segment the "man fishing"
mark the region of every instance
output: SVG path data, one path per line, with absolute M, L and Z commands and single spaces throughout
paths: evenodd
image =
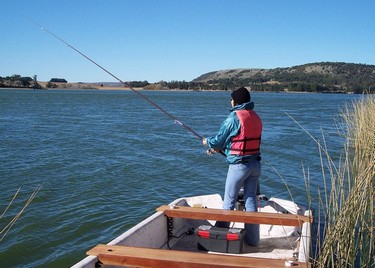
M 262 122 L 257 113 L 253 110 L 254 104 L 251 100 L 250 94 L 246 88 L 242 87 L 231 93 L 231 112 L 222 124 L 216 136 L 202 139 L 203 145 L 209 147 L 212 152 L 224 151 L 226 156 L 226 160 L 229 165 L 225 186 L 223 209 L 233 210 L 242 186 L 244 190 L 245 207 L 246 211 L 257 212 L 256 194 L 261 172 L 260 155 L 260 148 L 262 128 Z M 260 237 L 258 224 L 245 224 L 246 234 L 245 241 L 248 245 L 255 246 L 258 244 Z M 229 222 L 217 222 L 216 227 L 229 227 Z

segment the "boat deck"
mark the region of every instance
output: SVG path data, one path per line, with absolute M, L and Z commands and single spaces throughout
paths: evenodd
M 260 241 L 257 247 L 250 246 L 243 242 L 243 248 L 241 253 L 239 254 L 222 253 L 210 251 L 208 253 L 251 257 L 267 258 L 288 260 L 292 260 L 294 252 L 298 245 L 298 236 L 280 237 L 261 237 Z M 185 235 L 178 240 L 177 243 L 172 246 L 171 249 L 176 250 L 180 250 L 194 252 L 205 252 L 198 249 L 198 236 L 194 234 L 190 235 Z M 236 225 L 235 227 L 237 228 L 240 226 Z

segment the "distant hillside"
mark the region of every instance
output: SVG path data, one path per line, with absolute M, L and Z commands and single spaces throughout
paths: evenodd
M 216 71 L 204 74 L 192 81 L 196 83 L 205 83 L 219 86 L 223 88 L 231 88 L 239 86 L 246 86 L 255 91 L 296 91 L 319 92 L 336 92 L 349 93 L 375 92 L 375 65 L 358 64 L 334 62 L 321 62 L 319 63 L 311 63 L 303 65 L 284 68 L 266 69 L 235 69 Z

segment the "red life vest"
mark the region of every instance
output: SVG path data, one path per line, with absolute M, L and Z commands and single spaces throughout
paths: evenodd
M 237 136 L 233 137 L 231 140 L 230 154 L 235 155 L 250 155 L 260 153 L 260 148 L 262 128 L 262 122 L 260 118 L 256 112 L 252 110 L 236 110 L 236 114 L 240 122 L 240 130 Z

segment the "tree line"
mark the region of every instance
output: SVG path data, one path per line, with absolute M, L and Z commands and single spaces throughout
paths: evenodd
M 0 76 L 0 87 L 4 87 L 21 88 L 41 88 L 41 86 L 37 83 L 37 79 L 35 75 L 34 78 L 28 77 L 23 77 L 20 75 L 16 75 L 15 73 L 15 75 L 3 77 Z

